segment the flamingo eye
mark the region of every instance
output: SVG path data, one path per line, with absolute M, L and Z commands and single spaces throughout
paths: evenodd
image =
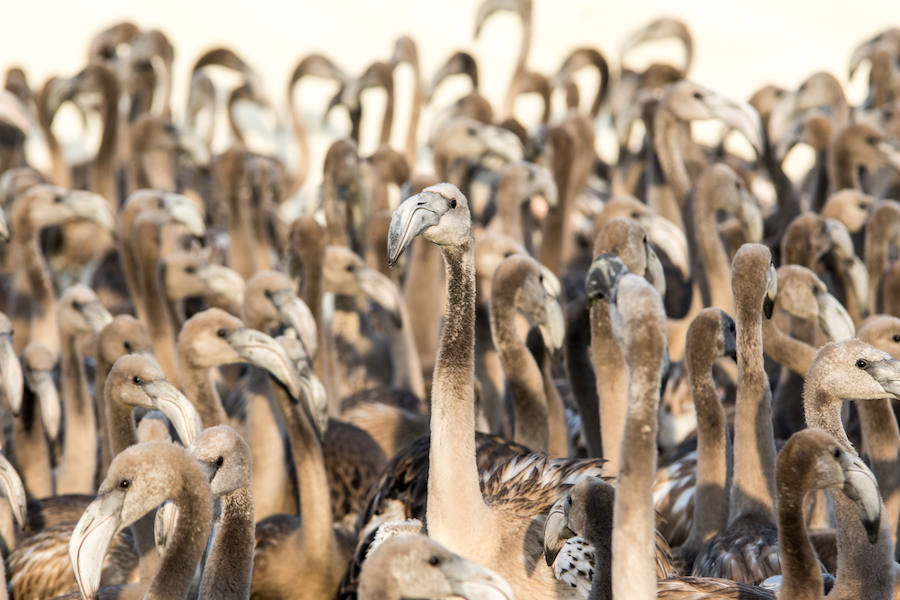
M 224 457 L 222 456 L 218 456 L 215 462 L 215 463 L 217 467 L 221 467 L 223 465 L 224 461 Z
M 227 332 L 226 329 L 222 328 L 221 328 L 219 330 L 218 328 L 217 335 L 219 337 L 224 338 L 227 336 Z
M 839 458 L 841 454 L 841 451 L 839 447 L 835 447 L 833 450 L 833 454 L 834 458 Z
M 142 378 L 140 376 L 134 375 L 136 376 L 133 376 L 132 380 L 135 385 L 141 385 L 143 382 Z
M 438 566 L 441 562 L 440 558 L 436 555 L 432 555 L 429 559 L 428 561 L 430 566 Z
M 131 485 L 131 481 L 127 479 L 122 479 L 118 484 L 118 488 L 123 490 L 127 490 L 130 486 Z
M 457 202 L 455 198 L 451 200 L 450 205 L 451 209 L 455 209 L 457 205 Z
M 865 360 L 863 359 L 859 359 L 855 362 L 855 366 L 860 369 L 863 369 L 867 368 L 868 364 L 869 363 Z

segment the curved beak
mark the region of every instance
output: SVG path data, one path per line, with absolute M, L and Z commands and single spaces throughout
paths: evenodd
M 545 560 L 548 566 L 552 566 L 555 561 L 558 554 L 568 539 L 577 535 L 568 526 L 568 509 L 569 505 L 568 498 L 564 497 L 556 502 L 552 508 L 545 522 L 543 544 Z
M 81 311 L 94 333 L 98 333 L 108 324 L 112 322 L 113 318 L 109 311 L 105 308 L 99 300 L 87 303 L 82 306 Z
M 490 125 L 486 125 L 479 128 L 476 135 L 486 148 L 486 154 L 497 156 L 506 163 L 511 163 L 523 160 L 524 156 L 524 150 L 520 139 L 514 133 L 504 128 Z
M 281 345 L 271 337 L 259 331 L 245 327 L 235 331 L 229 336 L 228 341 L 241 358 L 269 372 L 278 382 L 282 384 L 293 398 L 298 398 L 301 390 L 293 367 L 290 360 Z
M 876 149 L 886 164 L 887 164 L 894 168 L 895 170 L 900 171 L 900 142 L 892 139 L 885 139 L 877 144 Z
M 459 557 L 443 562 L 441 570 L 449 582 L 452 593 L 468 600 L 514 600 L 514 594 L 509 584 L 501 577 L 494 572 L 473 561 Z
M 401 305 L 401 298 L 399 290 L 394 282 L 377 270 L 369 268 L 357 270 L 357 278 L 361 288 L 368 298 L 377 304 L 390 314 L 393 321 L 398 327 L 402 326 Z
M 75 190 L 67 193 L 62 200 L 78 216 L 91 222 L 112 233 L 116 233 L 116 225 L 115 218 L 109 207 L 108 201 L 98 194 L 91 192 L 80 190 Z
M 802 120 L 794 123 L 785 134 L 775 138 L 777 142 L 775 146 L 775 159 L 780 164 L 785 158 L 792 148 L 801 142 L 804 130 L 804 124 Z M 786 127 L 780 123 L 786 118 L 777 114 L 777 120 L 773 121 L 776 117 L 774 109 L 770 120 L 769 130 L 782 129 Z M 780 106 L 776 104 L 776 109 Z
M 42 369 L 27 369 L 25 373 L 28 387 L 37 396 L 40 407 L 42 425 L 49 439 L 56 440 L 59 434 L 61 421 L 61 404 L 58 391 L 50 371 Z
M 279 313 L 280 319 L 294 329 L 304 348 L 306 356 L 313 360 L 317 352 L 317 326 L 314 318 L 309 308 L 304 301 L 297 296 L 291 289 L 276 291 L 269 296 Z
M 71 536 L 68 547 L 69 557 L 82 598 L 89 599 L 96 598 L 100 587 L 103 561 L 112 540 L 122 525 L 121 512 L 125 494 L 113 492 L 99 497 L 89 504 L 78 521 Z
M 189 156 L 194 165 L 202 167 L 208 166 L 211 160 L 210 151 L 204 142 L 197 136 L 189 132 L 182 132 L 178 137 L 178 148 Z
M 741 133 L 756 150 L 758 156 L 762 156 L 762 135 L 761 124 L 758 113 L 750 104 L 734 102 L 714 93 L 708 93 L 705 98 L 705 102 L 715 116 L 717 118 Z
M 543 308 L 544 317 L 538 324 L 539 329 L 545 346 L 553 357 L 557 356 L 562 347 L 565 334 L 565 324 L 562 310 L 556 296 L 548 294 L 545 300 Z
M 688 245 L 685 234 L 678 226 L 667 219 L 658 215 L 651 214 L 641 220 L 650 242 L 665 253 L 674 266 L 676 266 L 684 279 L 689 279 Z
M 24 379 L 21 365 L 15 352 L 12 341 L 12 332 L 0 336 L 0 388 L 13 415 L 17 416 L 21 408 Z
M 662 298 L 665 298 L 666 286 L 665 273 L 661 262 L 656 253 L 652 248 L 648 248 L 647 265 L 647 272 L 645 277 L 653 286 Z
M 11 238 L 11 234 L 8 223 L 5 213 L 0 206 L 0 243 L 7 243 Z
M 292 361 L 297 372 L 301 393 L 297 398 L 305 400 L 309 413 L 322 439 L 325 435 L 329 419 L 327 395 L 324 386 L 314 373 L 310 365 L 310 361 L 300 341 L 292 336 L 282 335 L 277 338 L 278 343 L 283 347 L 288 358 Z
M 394 266 L 402 253 L 412 242 L 414 238 L 430 227 L 437 224 L 442 216 L 449 208 L 448 200 L 436 192 L 430 192 L 426 190 L 408 198 L 401 203 L 392 214 L 388 235 L 388 265 Z
M 777 278 L 777 274 L 774 265 L 770 264 L 769 268 L 768 279 L 765 296 L 763 300 L 763 313 L 767 319 L 771 319 L 777 294 L 777 289 L 778 285 Z
M 24 529 L 26 524 L 26 514 L 27 498 L 23 483 L 19 475 L 11 463 L 0 453 L 0 488 L 9 503 L 14 520 L 20 529 Z
M 870 364 L 866 370 L 882 387 L 886 393 L 895 398 L 900 398 L 900 361 L 888 357 Z
M 164 193 L 164 204 L 173 221 L 182 224 L 193 235 L 197 237 L 201 237 L 205 235 L 206 227 L 202 216 L 194 203 L 187 197 L 181 194 L 173 193 Z
M 854 502 L 867 535 L 870 544 L 874 544 L 878 538 L 880 527 L 882 504 L 879 489 L 874 476 L 858 456 L 849 456 L 846 452 L 844 458 L 840 461 L 845 479 L 842 491 L 848 498 Z
M 31 127 L 31 122 L 28 116 L 27 109 L 23 106 L 21 101 L 12 93 L 4 89 L 0 91 L 0 120 L 1 120 L 17 128 L 27 135 Z
M 167 547 L 171 539 L 176 527 L 179 513 L 177 505 L 170 500 L 165 502 L 157 509 L 154 520 L 154 538 L 155 544 L 158 554 L 162 555 Z
M 150 397 L 155 408 L 164 414 L 175 429 L 183 446 L 189 446 L 203 429 L 202 422 L 195 408 L 187 398 L 172 384 L 165 380 L 156 380 L 144 385 L 144 390 Z
M 818 319 L 819 325 L 830 341 L 841 341 L 855 337 L 855 326 L 851 318 L 841 303 L 828 292 L 823 291 L 815 295 L 818 307 Z

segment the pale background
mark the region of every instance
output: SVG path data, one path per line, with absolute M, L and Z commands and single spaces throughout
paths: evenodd
M 89 37 L 108 24 L 126 18 L 145 28 L 156 27 L 165 30 L 176 49 L 174 106 L 177 121 L 182 109 L 190 64 L 209 46 L 223 44 L 234 48 L 261 73 L 268 93 L 283 112 L 286 80 L 296 61 L 311 51 L 323 51 L 351 73 L 359 74 L 373 59 L 388 59 L 396 36 L 409 33 L 418 43 L 423 71 L 427 78 L 454 49 L 469 49 L 480 61 L 483 91 L 498 106 L 509 79 L 519 42 L 519 24 L 514 16 L 503 12 L 489 20 L 479 40 L 473 40 L 473 23 L 478 0 L 453 0 L 446 2 L 404 0 L 307 2 L 186 0 L 42 2 L 13 3 L 6 1 L 7 9 L 0 23 L 0 66 L 22 65 L 35 88 L 51 75 L 71 75 L 83 66 Z M 572 47 L 585 44 L 595 45 L 616 68 L 619 44 L 628 33 L 660 14 L 680 17 L 690 25 L 696 42 L 691 78 L 736 99 L 744 99 L 765 82 L 793 87 L 815 70 L 826 68 L 845 81 L 849 54 L 858 42 L 900 21 L 900 4 L 895 0 L 852 2 L 797 0 L 603 2 L 596 0 L 534 0 L 534 38 L 529 65 L 543 72 L 552 72 Z M 310 124 L 317 124 L 333 86 L 303 83 L 301 105 Z M 409 73 L 404 67 L 398 72 L 394 146 L 401 148 L 407 120 Z M 677 63 L 681 56 L 677 44 L 658 43 L 647 47 L 636 59 L 667 58 Z M 379 120 L 383 103 L 380 91 L 370 91 L 363 100 Z M 445 86 L 436 99 L 438 104 L 450 102 L 465 86 L 460 83 Z M 361 144 L 363 153 L 374 148 L 375 120 L 369 119 Z M 866 72 L 858 72 L 850 92 L 851 101 L 858 102 L 863 94 Z M 517 108 L 526 122 L 533 122 L 538 108 L 524 99 Z M 346 117 L 336 113 L 323 140 L 342 131 Z M 283 135 L 273 149 L 291 156 L 290 142 Z M 248 117 L 273 129 L 274 118 L 259 114 Z M 420 131 L 425 140 L 429 114 Z M 218 136 L 218 146 L 227 144 L 227 136 Z

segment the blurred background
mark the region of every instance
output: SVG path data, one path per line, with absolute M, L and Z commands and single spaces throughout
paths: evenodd
M 408 34 L 418 42 L 423 77 L 427 80 L 450 53 L 458 49 L 470 50 L 479 62 L 483 93 L 498 107 L 510 79 L 522 31 L 516 15 L 502 11 L 488 21 L 477 40 L 472 33 L 478 0 L 445 2 L 402 0 L 308 2 L 287 3 L 273 0 L 171 0 L 139 1 L 83 0 L 79 2 L 33 2 L 16 5 L 14 18 L 0 20 L 0 54 L 4 66 L 21 65 L 35 89 L 50 75 L 71 76 L 85 64 L 89 39 L 106 26 L 126 18 L 142 28 L 162 28 L 175 47 L 173 108 L 176 124 L 184 111 L 190 67 L 200 54 L 216 44 L 234 48 L 262 77 L 264 89 L 279 113 L 281 126 L 273 114 L 249 113 L 243 116 L 261 135 L 249 139 L 250 147 L 291 158 L 285 91 L 287 79 L 296 62 L 311 51 L 323 52 L 350 74 L 359 74 L 374 59 L 388 60 L 397 35 Z M 846 82 L 848 60 L 854 46 L 900 16 L 896 0 L 879 0 L 852 3 L 769 0 L 718 2 L 695 0 L 615 3 L 592 0 L 535 0 L 533 41 L 528 66 L 542 72 L 552 73 L 571 49 L 582 44 L 597 47 L 607 57 L 614 72 L 619 68 L 618 51 L 627 35 L 657 16 L 670 15 L 686 21 L 696 44 L 689 78 L 735 99 L 746 100 L 753 91 L 770 82 L 791 89 L 815 70 L 826 69 Z M 336 84 L 309 79 L 297 104 L 308 124 L 318 126 Z M 363 93 L 365 115 L 360 142 L 361 155 L 375 150 L 384 94 L 377 88 Z M 324 129 L 313 133 L 313 167 L 305 189 L 318 184 L 323 141 L 348 130 L 348 119 L 344 110 L 333 111 Z M 396 123 L 391 144 L 401 148 L 410 104 L 410 68 L 402 67 L 396 72 Z M 659 58 L 677 64 L 683 52 L 677 40 L 649 42 L 631 53 L 632 68 Z M 516 105 L 516 114 L 527 128 L 539 122 L 540 108 L 538 99 L 524 96 Z M 857 105 L 865 95 L 868 67 L 859 70 L 846 88 L 850 102 Z M 467 88 L 467 82 L 450 80 L 438 90 L 433 106 L 443 106 Z M 83 136 L 65 106 L 55 127 L 72 131 L 72 139 Z M 219 151 L 231 143 L 227 127 L 220 118 L 213 147 Z M 427 137 L 434 113 L 426 109 L 419 134 Z M 48 164 L 34 143 L 29 156 L 39 167 Z M 556 92 L 553 105 L 557 115 L 565 109 L 562 92 Z M 597 140 L 602 157 L 610 140 L 601 134 Z M 67 155 L 75 157 L 80 149 L 64 142 Z M 597 78 L 591 69 L 584 69 L 578 78 Z M 427 164 L 428 155 L 418 157 Z

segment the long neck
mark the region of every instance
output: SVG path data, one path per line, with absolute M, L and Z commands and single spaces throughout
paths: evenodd
M 28 302 L 33 303 L 27 310 L 30 315 L 28 327 L 14 333 L 14 347 L 17 353 L 21 352 L 29 341 L 41 341 L 54 353 L 59 354 L 59 341 L 55 305 L 55 296 L 48 266 L 41 252 L 38 229 L 29 232 L 17 231 L 14 239 L 14 255 L 24 262 L 27 287 L 31 297 Z
M 591 340 L 590 350 L 596 378 L 596 392 L 599 399 L 599 408 L 603 455 L 607 462 L 605 466 L 611 474 L 617 473 L 619 469 L 621 444 L 627 403 L 627 371 L 625 361 L 615 339 L 609 317 L 608 303 L 602 299 L 592 301 L 590 308 Z
M 831 147 L 829 165 L 829 176 L 835 190 L 848 189 L 861 189 L 855 162 L 853 159 L 853 153 L 841 144 L 836 144 Z
M 645 600 L 656 599 L 655 543 L 654 539 L 655 521 L 651 490 L 656 468 L 657 415 L 659 396 L 660 365 L 656 359 L 647 361 L 633 361 L 629 366 L 628 405 L 622 441 L 621 462 L 615 497 L 612 550 L 613 564 L 613 597 Z
M 568 435 L 565 418 L 565 407 L 556 387 L 552 375 L 551 360 L 545 355 L 541 368 L 544 396 L 546 400 L 547 412 L 548 444 L 548 454 L 553 457 L 565 458 L 569 456 L 568 443 Z
M 501 232 L 520 244 L 525 243 L 521 214 L 521 199 L 518 193 L 518 184 L 517 177 L 501 177 L 495 199 L 498 213 L 495 218 Z
M 439 249 L 434 245 L 421 238 L 417 238 L 413 243 L 411 260 L 408 266 L 408 272 L 404 288 L 404 298 L 412 319 L 412 331 L 415 342 L 415 347 L 419 352 L 423 370 L 433 370 L 437 349 L 437 341 L 440 337 L 440 331 L 442 300 L 441 290 L 444 278 L 441 265 L 441 257 Z
M 182 388 L 186 396 L 192 403 L 197 410 L 204 428 L 228 423 L 227 416 L 212 381 L 208 368 L 191 366 L 184 356 L 179 356 L 179 367 L 181 374 L 180 380 Z
M 98 417 L 100 452 L 100 462 L 98 466 L 101 478 L 104 475 L 112 459 L 110 447 L 109 418 L 107 411 L 107 400 L 105 392 L 105 383 L 111 366 L 98 353 L 95 372 L 95 390 L 96 408 Z
M 517 279 L 504 286 L 495 286 L 492 292 L 490 322 L 495 345 L 499 351 L 503 366 L 515 405 L 515 433 L 514 440 L 536 451 L 547 451 L 549 438 L 547 419 L 547 403 L 544 394 L 542 375 L 540 369 L 517 331 L 515 302 L 520 281 Z
M 592 367 L 588 350 L 590 343 L 590 326 L 589 311 L 583 299 L 568 304 L 567 312 L 576 312 L 576 318 L 567 320 L 566 333 L 564 343 L 564 359 L 573 395 L 580 411 L 584 433 L 591 457 L 600 457 L 603 453 L 596 381 Z
M 876 545 L 869 544 L 855 505 L 843 493 L 831 494 L 837 525 L 838 562 L 835 585 L 830 595 L 837 598 L 893 598 L 894 569 L 891 531 L 886 511 L 882 509 L 881 524 Z M 807 377 L 803 390 L 805 414 L 808 427 L 822 429 L 829 433 L 847 449 L 853 449 L 844 429 L 841 419 L 842 400 L 813 377 Z
M 443 249 L 447 286 L 447 308 L 433 375 L 428 487 L 427 520 L 429 535 L 453 551 L 466 555 L 473 542 L 468 532 L 488 526 L 489 513 L 481 495 L 475 456 L 474 424 L 474 337 L 475 281 L 473 242 L 471 238 L 464 245 Z
M 51 468 L 51 458 L 40 414 L 39 397 L 24 386 L 21 413 L 13 420 L 12 443 L 12 460 L 20 474 L 28 497 L 33 498 L 42 498 L 53 496 L 53 480 Z M 13 532 L 12 523 L 7 531 L 0 524 L 0 538 L 6 539 L 5 531 Z
M 725 414 L 716 392 L 711 370 L 712 365 L 705 361 L 692 361 L 689 356 L 687 363 L 697 418 L 697 449 L 698 461 L 693 512 L 693 521 L 690 533 L 683 547 L 697 552 L 706 541 L 718 533 L 725 530 L 728 518 L 728 499 L 727 438 Z
M 694 213 L 695 239 L 699 253 L 700 268 L 698 272 L 704 274 L 708 288 L 711 305 L 721 308 L 730 314 L 734 313 L 734 301 L 731 284 L 731 271 L 728 257 L 718 235 L 715 217 L 715 209 L 712 196 L 715 191 L 701 188 L 694 195 Z
M 774 437 L 771 413 L 771 394 L 767 377 L 763 367 L 761 309 L 761 301 L 753 307 L 758 290 L 754 290 L 750 301 L 736 299 L 737 312 L 738 385 L 735 417 L 733 482 L 730 500 L 730 523 L 743 516 L 753 515 L 769 523 L 775 523 L 774 499 L 775 495 L 774 467 L 775 463 Z
M 797 481 L 790 484 L 783 483 L 779 488 L 778 509 L 778 541 L 783 579 L 781 588 L 778 594 L 779 598 L 802 600 L 819 600 L 823 598 L 823 585 L 821 571 L 811 543 L 808 537 L 805 526 L 803 501 L 807 491 L 806 486 L 796 487 Z
M 599 540 L 591 540 L 594 544 L 594 569 L 591 588 L 589 596 L 589 600 L 613 600 L 612 585 L 613 578 L 612 571 L 613 556 L 612 551 L 612 530 L 604 531 Z
M 221 512 L 210 550 L 207 556 L 200 585 L 200 598 L 249 597 L 255 538 L 255 522 L 253 497 L 247 487 L 242 487 L 222 497 Z
M 65 430 L 63 457 L 57 480 L 57 494 L 88 493 L 93 493 L 96 467 L 96 429 L 92 399 L 89 394 L 86 375 L 81 356 L 76 347 L 76 337 L 61 332 L 62 342 L 61 364 L 62 376 L 61 395 L 64 400 Z
M 559 204 L 555 209 L 550 211 L 545 220 L 544 229 L 539 258 L 540 262 L 557 274 L 561 274 L 566 247 L 568 226 L 567 221 L 569 206 L 573 204 L 572 197 L 581 189 L 578 185 L 575 166 L 577 159 L 576 143 L 573 137 L 562 127 L 553 127 L 548 130 L 548 144 L 552 147 L 551 168 L 557 188 Z
M 171 541 L 159 562 L 157 569 L 144 596 L 146 600 L 167 600 L 186 597 L 190 585 L 197 567 L 200 561 L 210 533 L 213 516 L 212 500 L 208 486 L 196 473 L 185 477 L 178 494 L 174 499 L 179 511 L 177 525 Z
M 680 203 L 687 197 L 691 187 L 690 180 L 679 145 L 680 141 L 679 121 L 661 106 L 657 112 L 654 122 L 654 145 L 658 159 L 666 180 L 672 188 L 675 194 L 676 200 Z
M 403 297 L 398 292 L 397 299 L 400 316 L 400 327 L 388 326 L 393 357 L 393 379 L 392 384 L 396 387 L 407 388 L 420 398 L 425 398 L 426 393 L 421 361 L 416 348 L 411 319 Z
M 93 167 L 91 188 L 106 199 L 111 209 L 115 214 L 118 204 L 118 196 L 116 189 L 114 171 L 114 163 L 118 133 L 118 86 L 114 75 L 108 72 L 103 74 L 103 112 L 102 116 L 103 130 L 100 143 Z
M 405 156 L 410 169 L 414 171 L 416 162 L 418 146 L 417 140 L 419 121 L 421 116 L 422 106 L 424 101 L 421 78 L 421 73 L 417 57 L 409 62 L 412 68 L 414 80 L 413 83 L 412 104 L 406 141 L 406 151 Z
M 764 353 L 786 368 L 803 377 L 805 376 L 815 357 L 816 349 L 810 345 L 784 333 L 778 326 L 774 319 L 766 319 L 762 321 Z
M 151 338 L 155 355 L 167 378 L 174 382 L 178 376 L 173 319 L 168 310 L 168 304 L 166 296 L 163 292 L 159 270 L 160 250 L 159 229 L 160 225 L 155 219 L 149 218 L 140 221 L 135 227 L 135 242 L 140 259 L 140 288 L 146 310 L 146 325 Z

